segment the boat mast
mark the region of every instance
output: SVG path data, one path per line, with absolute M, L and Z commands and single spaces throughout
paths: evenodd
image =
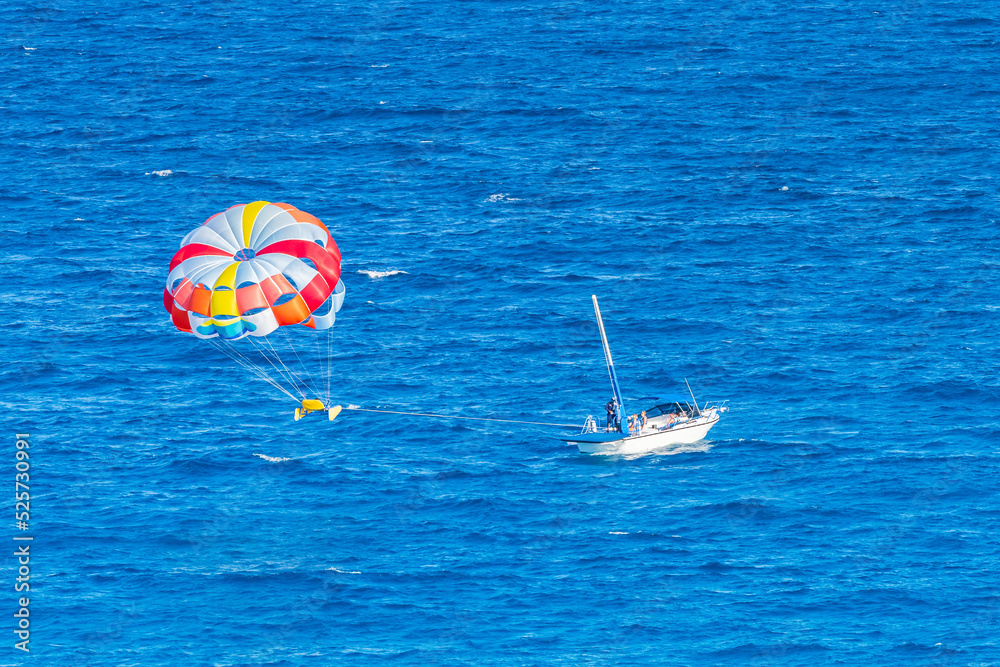
M 592 299 L 601 336 L 604 353 L 615 400 L 619 431 L 623 433 L 627 433 L 627 421 L 625 415 L 624 405 L 615 371 L 611 354 L 597 300 L 596 295 L 592 295 Z
M 685 378 L 685 384 L 686 384 L 693 401 L 695 409 L 700 416 L 701 412 L 689 383 L 688 382 L 687 378 Z

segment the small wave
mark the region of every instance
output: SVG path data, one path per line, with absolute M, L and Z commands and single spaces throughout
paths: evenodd
M 23 49 L 27 51 L 30 51 L 37 50 L 37 47 L 31 47 L 23 46 Z
M 173 171 L 169 169 L 164 170 L 155 170 L 151 172 L 146 172 L 145 175 L 152 175 L 160 177 L 167 177 L 172 175 Z
M 389 67 L 389 64 L 385 64 L 377 65 L 379 64 L 374 64 L 369 67 L 374 68 L 385 68 Z
M 258 453 L 254 453 L 254 456 L 261 458 L 269 462 L 286 462 L 292 459 L 287 458 L 277 457 L 273 457 Z
M 489 196 L 485 201 L 490 202 L 508 201 L 511 202 L 518 201 L 522 200 L 518 198 L 514 198 L 510 197 L 508 193 L 498 193 Z
M 400 270 L 377 271 L 373 270 L 358 270 L 357 273 L 366 275 L 372 279 L 378 279 L 399 274 L 408 274 L 408 272 Z
M 338 573 L 347 574 L 361 574 L 361 572 L 359 571 L 349 571 L 341 570 L 335 567 L 334 567 L 327 568 L 327 571 L 334 571 Z
M 359 405 L 351 404 L 350 404 L 347 406 L 347 409 L 357 409 L 361 407 Z
M 628 532 L 618 531 L 609 531 L 608 535 L 628 535 Z

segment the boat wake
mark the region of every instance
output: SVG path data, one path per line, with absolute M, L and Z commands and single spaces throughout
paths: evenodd
M 658 449 L 654 449 L 647 453 L 633 456 L 624 457 L 628 459 L 636 458 L 647 455 L 667 456 L 671 456 L 679 454 L 698 453 L 706 453 L 712 449 L 711 443 L 705 441 L 698 443 L 682 444 L 663 447 Z
M 624 454 L 614 451 L 602 451 L 589 453 L 592 456 L 611 456 L 630 461 L 652 456 L 671 456 L 679 454 L 698 453 L 706 453 L 712 449 L 712 444 L 704 441 L 699 443 L 669 445 L 663 447 L 642 452 Z
M 653 450 L 649 453 L 657 455 L 672 455 L 688 453 L 704 453 L 712 450 L 712 443 L 703 441 L 698 443 L 675 445 Z

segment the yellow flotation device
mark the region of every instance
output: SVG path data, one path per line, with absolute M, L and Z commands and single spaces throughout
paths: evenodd
M 339 414 L 342 410 L 342 405 L 333 406 L 327 409 L 323 402 L 317 399 L 303 399 L 300 407 L 296 407 L 293 420 L 297 421 L 311 412 L 327 410 L 329 421 L 333 421 Z

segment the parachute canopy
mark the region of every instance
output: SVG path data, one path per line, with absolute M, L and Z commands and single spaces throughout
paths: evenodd
M 212 216 L 202 225 L 187 235 L 171 261 L 164 296 L 164 304 L 177 328 L 203 338 L 240 339 L 246 336 L 264 337 L 283 326 L 299 324 L 316 329 L 330 329 L 343 302 L 345 290 L 340 280 L 341 254 L 328 229 L 319 219 L 288 204 L 258 201 L 234 206 Z
M 341 253 L 327 228 L 319 219 L 288 204 L 258 201 L 232 207 L 209 218 L 204 224 L 187 235 L 171 261 L 163 297 L 165 306 L 177 328 L 205 340 L 238 364 L 293 400 L 330 405 L 332 365 L 332 328 L 346 291 L 341 279 Z M 326 403 L 310 397 L 320 396 L 325 383 Z M 320 337 L 315 330 L 328 330 Z

